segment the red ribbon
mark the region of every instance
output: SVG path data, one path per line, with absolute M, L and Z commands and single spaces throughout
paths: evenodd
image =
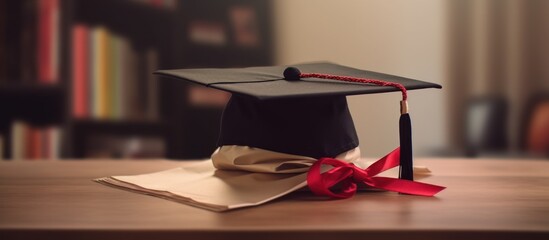
M 351 163 L 331 158 L 322 158 L 315 162 L 310 169 L 307 176 L 308 186 L 312 192 L 318 195 L 327 196 L 334 198 L 348 198 L 353 196 L 357 190 L 357 183 L 363 183 L 374 188 L 414 195 L 428 196 L 432 196 L 446 188 L 445 187 L 402 179 L 375 176 L 384 171 L 398 166 L 400 157 L 400 147 L 394 150 L 365 169 L 362 169 Z M 321 174 L 321 165 L 331 165 L 333 168 Z M 341 184 L 341 188 L 336 193 L 330 189 L 337 184 Z

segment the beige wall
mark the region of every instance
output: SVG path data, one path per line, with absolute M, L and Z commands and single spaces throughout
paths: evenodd
M 445 85 L 444 68 L 444 50 L 445 2 L 435 0 L 397 1 L 347 0 L 343 1 L 329 0 L 274 0 L 277 64 L 289 64 L 301 62 L 325 60 L 354 67 L 393 74 L 437 83 Z M 349 97 L 350 106 L 360 139 L 363 156 L 380 157 L 398 145 L 399 92 L 374 96 L 357 96 Z M 431 150 L 447 146 L 447 138 L 445 93 L 447 89 L 431 90 L 413 91 L 409 94 L 414 136 L 414 149 L 416 156 L 427 155 Z

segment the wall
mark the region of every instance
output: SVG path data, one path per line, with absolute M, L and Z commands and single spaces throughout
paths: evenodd
M 494 121 L 503 121 L 507 118 L 507 148 L 504 152 L 512 155 L 516 153 L 524 154 L 525 133 L 529 116 L 526 111 L 531 98 L 539 94 L 549 94 L 549 69 L 547 64 L 549 60 L 549 29 L 549 0 L 456 0 L 448 2 L 448 67 L 448 86 L 453 90 L 448 94 L 450 101 L 450 109 L 454 109 L 449 120 L 451 145 L 458 147 L 467 145 L 462 137 L 465 126 L 460 120 L 462 116 L 466 114 L 465 110 L 469 99 L 480 97 L 502 97 L 508 105 L 508 113 Z
M 446 85 L 444 71 L 445 65 L 445 1 L 429 0 L 408 1 L 404 0 L 389 1 L 357 0 L 336 1 L 322 0 L 276 0 L 273 7 L 275 12 L 276 60 L 277 64 L 289 64 L 310 61 L 325 60 L 354 67 L 408 77 Z M 348 98 L 350 106 L 360 139 L 363 156 L 370 157 L 380 157 L 387 153 L 398 145 L 399 92 L 368 96 L 353 96 Z M 412 91 L 409 95 L 414 137 L 414 150 L 416 156 L 429 155 L 433 150 L 446 147 L 448 140 L 446 122 L 447 114 L 445 93 L 447 89 L 441 90 L 432 89 L 419 91 Z

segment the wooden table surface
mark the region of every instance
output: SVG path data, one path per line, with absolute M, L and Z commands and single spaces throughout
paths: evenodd
M 360 193 L 351 199 L 326 201 L 315 198 L 306 192 L 296 193 L 262 206 L 242 209 L 221 213 L 212 212 L 157 198 L 108 187 L 91 181 L 97 177 L 146 173 L 180 166 L 188 163 L 162 160 L 150 161 L 93 161 L 85 160 L 0 162 L 0 239 L 155 239 L 325 239 L 549 239 L 549 161 L 517 160 L 418 159 L 415 164 L 428 166 L 434 174 L 424 181 L 449 187 L 434 198 L 404 195 L 387 192 Z

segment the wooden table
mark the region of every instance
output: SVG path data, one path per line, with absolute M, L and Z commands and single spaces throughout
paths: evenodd
M 145 173 L 172 168 L 187 163 L 171 161 L 46 161 L 0 162 L 0 239 L 123 239 L 310 239 L 532 239 L 549 239 L 549 161 L 515 160 L 418 159 L 415 163 L 428 166 L 435 174 L 424 181 L 447 186 L 446 190 L 433 198 L 404 195 L 387 192 L 361 193 L 353 198 L 344 200 L 319 201 L 306 193 L 296 193 L 262 206 L 221 213 L 212 212 L 161 199 L 112 188 L 90 181 L 96 177 Z

